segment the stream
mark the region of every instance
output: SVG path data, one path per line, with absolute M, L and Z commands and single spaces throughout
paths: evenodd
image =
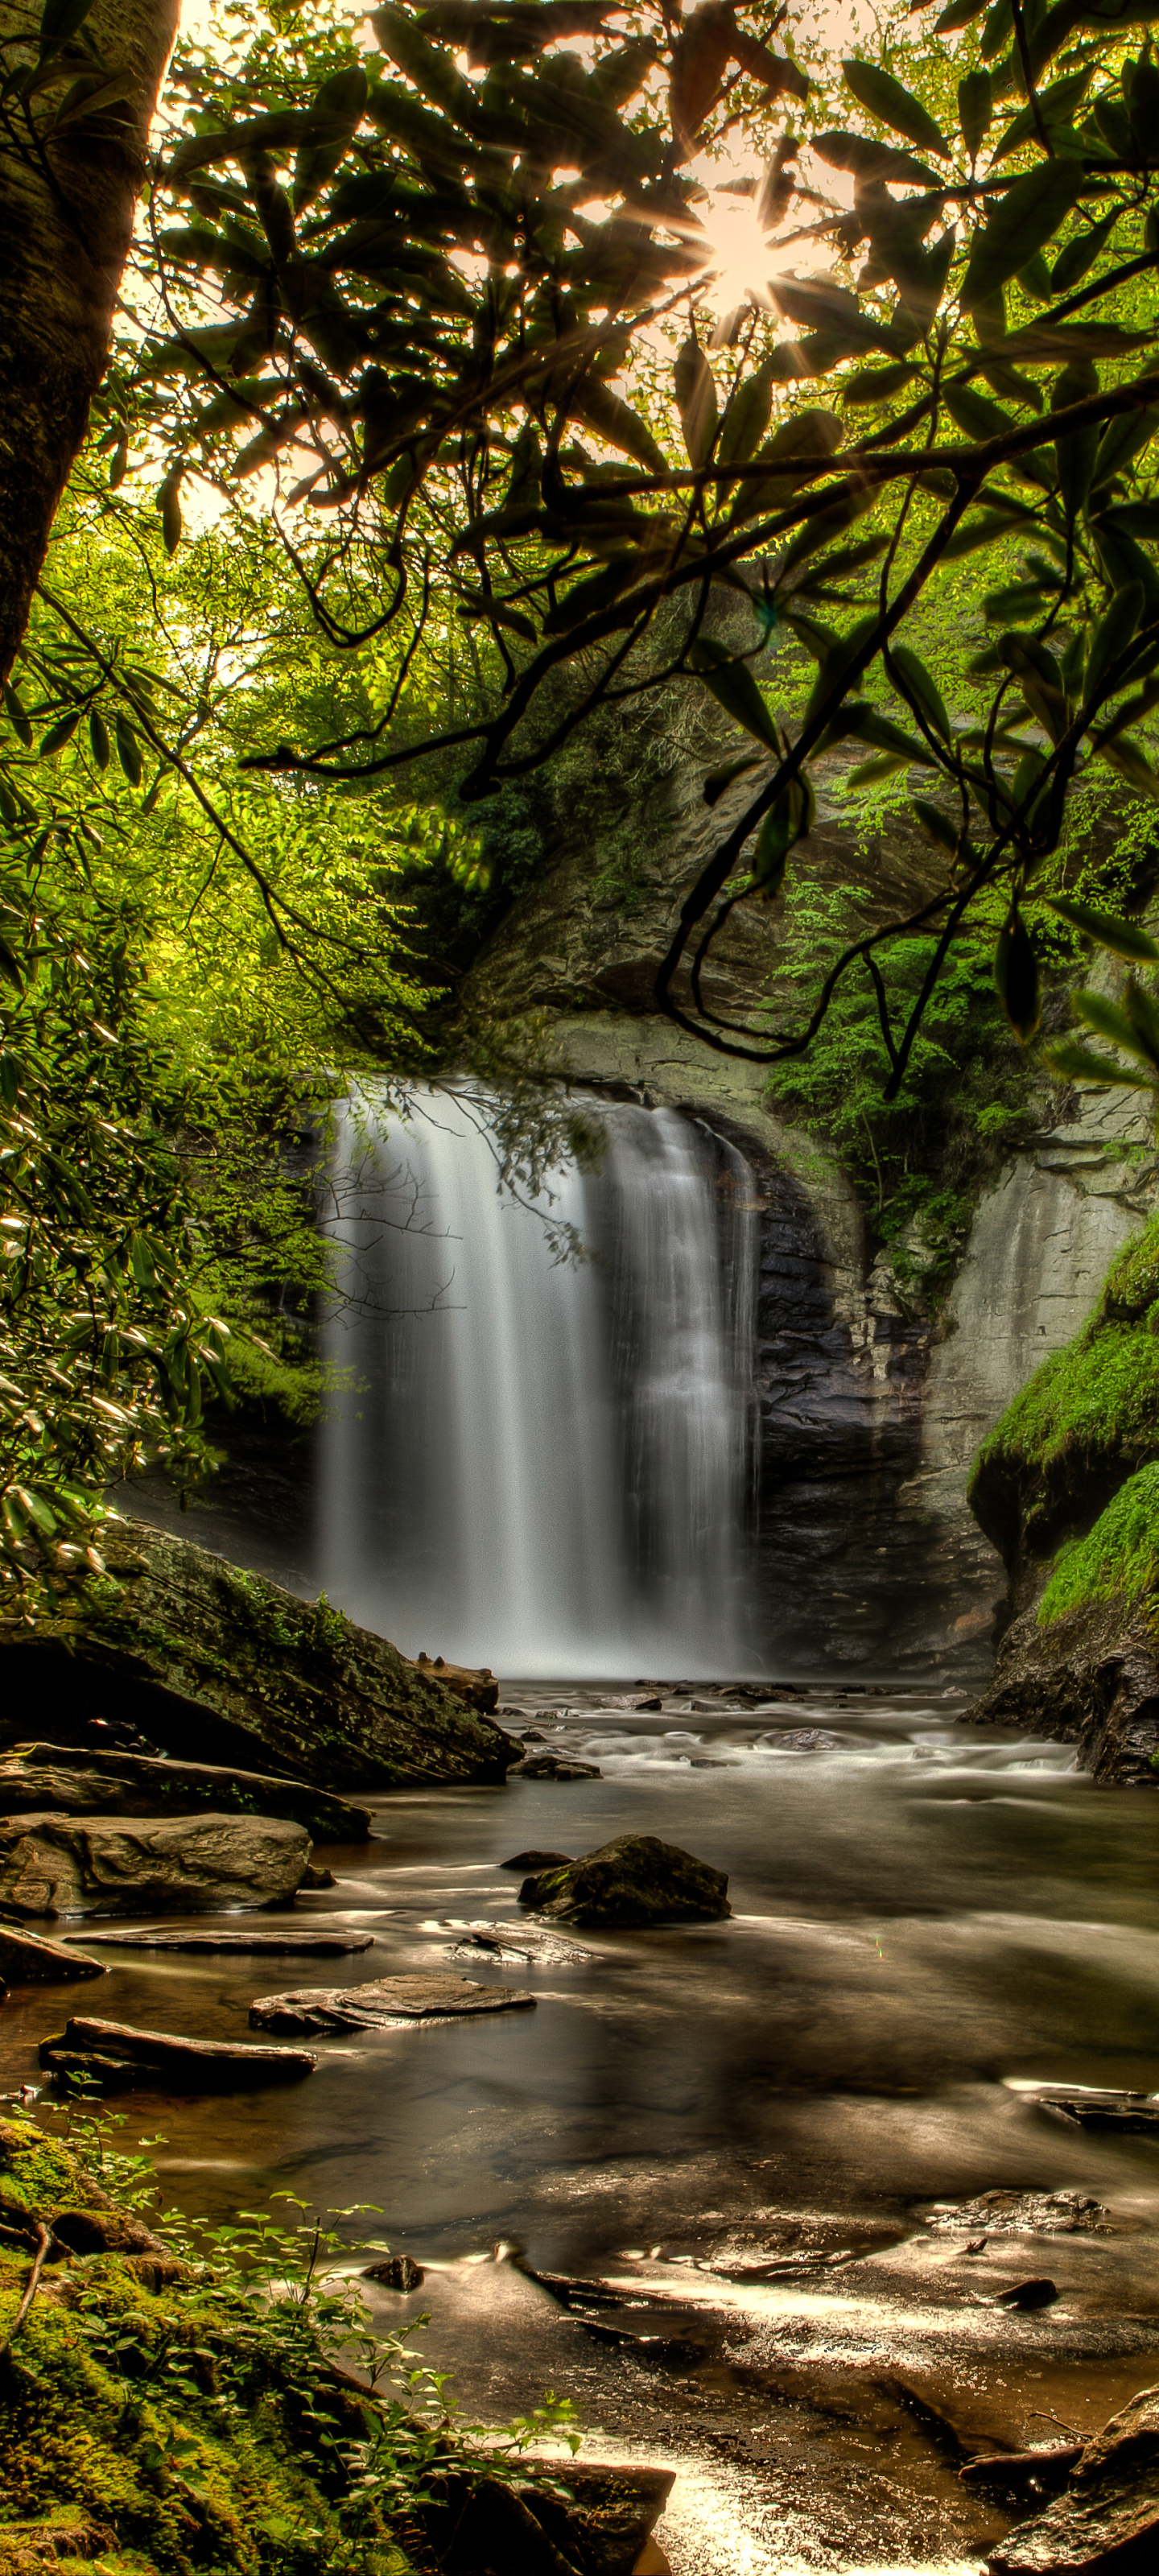
M 530 1988 L 537 2009 L 317 2042 L 319 2071 L 295 2089 L 210 2101 L 132 2094 L 125 2136 L 155 2135 L 165 2192 L 221 2219 L 279 2189 L 341 2211 L 365 2202 L 382 2215 L 343 2222 L 413 2256 L 426 2278 L 411 2297 L 366 2285 L 384 2324 L 430 2313 L 426 2357 L 453 2370 L 459 2402 L 489 2422 L 566 2389 L 593 2433 L 591 2454 L 671 2460 L 681 2471 L 661 2535 L 677 2576 L 762 2576 L 803 2568 L 970 2568 L 1007 2518 L 957 2482 L 962 2449 L 1044 2441 L 1061 2425 L 1087 2431 L 1159 2373 L 1159 2151 L 1149 2138 L 1098 2135 L 1037 2107 L 1028 2083 L 1159 2088 L 1159 1800 L 1093 1788 L 1066 1747 L 985 1736 L 964 1724 L 962 1696 L 812 1687 L 762 1699 L 716 1688 L 553 1685 L 508 1692 L 505 1720 L 601 1767 L 602 1778 L 397 1794 L 377 1801 L 371 1843 L 322 1853 L 338 1884 L 296 1900 L 300 1918 L 374 1931 L 372 1952 L 320 1962 L 116 1953 L 93 2007 L 109 2017 L 207 2036 L 244 2037 L 254 1994 L 437 1966 Z M 477 1935 L 519 1942 L 519 1876 L 501 1865 L 526 1849 L 584 1851 L 625 1830 L 656 1833 L 730 1873 L 731 1920 L 663 1931 L 558 1935 L 565 1956 L 495 1967 L 469 1947 Z M 37 2081 L 35 2049 L 55 2008 L 30 1987 L 8 2001 L 11 2081 Z M 993 2305 L 1004 2288 L 1047 2275 L 1060 2295 L 1032 2314 Z

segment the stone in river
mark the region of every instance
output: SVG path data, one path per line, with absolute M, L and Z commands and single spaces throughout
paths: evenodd
M 205 2041 L 92 2017 L 70 2018 L 64 2032 L 41 2043 L 39 2062 L 57 2078 L 93 2077 L 106 2084 L 159 2083 L 170 2089 L 229 2092 L 258 2083 L 289 2081 L 313 2072 L 318 2060 L 306 2050 L 285 2050 L 244 2042 Z
M 361 2276 L 401 2293 L 409 2293 L 422 2286 L 425 2276 L 423 2269 L 407 2255 L 395 2255 L 365 2267 Z
M 998 2294 L 993 2304 L 1016 2311 L 1025 2312 L 1042 2309 L 1055 2303 L 1059 2296 L 1056 2284 L 1047 2277 L 1033 2277 L 1016 2284 Z
M 60 1912 L 149 1913 L 168 1906 L 187 1911 L 202 1907 L 241 1906 L 260 1907 L 289 1901 L 300 1882 L 312 1847 L 304 1827 L 286 1820 L 210 1814 L 182 1818 L 120 1819 L 38 1814 L 0 1821 L 0 1902 L 23 1916 L 55 1915 Z
M 1065 2491 L 1043 2514 L 1009 2532 L 991 2551 L 986 2562 L 993 2576 L 1075 2576 L 1104 2569 L 1145 2569 L 1159 2565 L 1159 2387 L 1142 2391 L 1085 2444 L 1069 2475 Z
M 582 1779 L 598 1779 L 603 1776 L 598 1766 L 547 1750 L 531 1754 L 512 1768 L 508 1774 L 509 1781 L 523 1779 L 568 1781 Z
M 1099 2088 L 1075 2089 L 1047 2084 L 1024 2088 L 1022 2098 L 1085 2129 L 1121 2132 L 1159 2137 L 1159 2096 Z
M 498 1865 L 506 1871 L 534 1872 L 572 1865 L 572 1856 L 554 1852 L 530 1849 Z
M 128 1753 L 83 1751 L 36 1742 L 18 1745 L 0 1765 L 0 1816 L 30 1811 L 58 1813 L 175 1816 L 204 1811 L 280 1817 L 303 1825 L 314 1842 L 355 1842 L 367 1839 L 373 1822 L 370 1811 L 303 1782 L 246 1770 Z
M 138 1927 L 110 1929 L 95 1926 L 85 1938 L 97 1947 L 111 1946 L 164 1953 L 231 1953 L 331 1957 L 364 1952 L 375 1944 L 374 1934 L 318 1930 L 275 1930 L 252 1928 L 163 1929 Z
M 727 1876 L 684 1851 L 653 1836 L 629 1833 L 566 1865 L 527 1878 L 519 1890 L 519 1902 L 545 1915 L 582 1926 L 615 1928 L 687 1920 L 719 1919 L 728 1915 Z
M 87 1957 L 80 1951 L 55 1942 L 9 1923 L 0 1923 L 0 1978 L 13 1985 L 35 1982 L 79 1979 L 107 1973 L 105 1963 Z
M 315 2033 L 388 2027 L 396 2023 L 464 2016 L 534 2006 L 535 1996 L 513 1988 L 456 1977 L 434 1974 L 387 1977 L 344 1988 L 313 1988 L 255 1999 L 249 2014 L 250 2026 L 291 2033 Z

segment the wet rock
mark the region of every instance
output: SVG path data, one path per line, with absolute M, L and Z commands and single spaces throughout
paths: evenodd
M 1065 2488 L 1071 2469 L 1081 2456 L 1084 2444 L 1075 2442 L 1019 2453 L 987 2454 L 968 2460 L 959 2472 L 960 2483 L 1023 2502 L 1059 2493 Z
M 93 2017 L 73 2017 L 62 2034 L 42 2042 L 38 2060 L 58 2081 L 87 2077 L 106 2087 L 116 2084 L 157 2083 L 169 2090 L 231 2092 L 259 2084 L 292 2081 L 313 2072 L 318 2060 L 305 2050 L 284 2050 L 246 2042 L 234 2043 L 200 2040 Z
M 419 1669 L 388 1643 L 322 1602 L 312 1603 L 162 1530 L 126 1519 L 106 1523 L 101 1548 L 119 1587 L 114 1603 L 42 1622 L 35 1635 L 0 1639 L 0 1703 L 10 1710 L 36 1708 L 41 1733 L 59 1743 L 86 1739 L 93 1718 L 130 1722 L 155 1748 L 182 1758 L 291 1774 L 331 1793 L 469 1780 L 501 1780 L 516 1753 L 512 1738 L 488 1716 L 464 1705 L 433 1667 Z M 17 1729 L 0 1727 L 0 1741 L 11 1743 Z
M 571 1866 L 572 1856 L 560 1853 L 530 1849 L 498 1865 L 506 1871 L 533 1872 Z
M 0 1902 L 27 1918 L 75 1911 L 150 1912 L 167 1906 L 190 1910 L 202 1906 L 264 1906 L 287 1902 L 299 1884 L 311 1850 L 304 1827 L 284 1820 L 219 1815 L 123 1820 L 34 1813 L 0 1825 Z
M 800 1752 L 815 1752 L 839 1749 L 854 1739 L 844 1738 L 820 1728 L 798 1728 L 770 1732 L 761 1739 L 762 1744 L 773 1749 Z
M 1159 1781 L 1159 1664 L 1138 1603 L 1117 1600 L 1089 1602 L 1040 1626 L 1036 1607 L 1025 1609 L 1010 1625 L 998 1648 L 990 1683 L 965 1714 L 971 1723 L 1017 1727 L 1031 1736 L 1077 1742 L 1079 1767 L 1092 1773 L 1099 1785 L 1155 1789 Z
M 422 2286 L 425 2276 L 423 2269 L 407 2255 L 395 2255 L 365 2267 L 362 2277 L 401 2293 L 410 2293 Z
M 88 1957 L 81 1951 L 55 1942 L 9 1923 L 0 1923 L 0 1979 L 11 1985 L 39 1982 L 74 1980 L 107 1973 L 105 1963 Z
M 652 2567 L 664 2570 L 668 2564 L 650 2538 L 674 2482 L 673 2472 L 631 2467 L 591 2466 L 569 2463 L 551 2465 L 551 2489 L 529 2478 L 517 2491 L 501 2481 L 484 2481 L 469 2489 L 461 2479 L 448 2480 L 424 2518 L 426 2531 L 446 2576 L 484 2576 L 484 2571 L 502 2570 L 504 2576 L 631 2576 L 653 2550 Z
M 429 2019 L 452 2018 L 534 2006 L 535 1997 L 512 1988 L 437 1974 L 384 1978 L 345 1988 L 315 1988 L 255 1999 L 249 2014 L 250 2026 L 288 2033 L 370 2029 Z
M 314 1842 L 355 1842 L 367 1839 L 373 1822 L 370 1811 L 296 1780 L 220 1766 L 118 1752 L 99 1753 L 35 1742 L 15 1747 L 0 1765 L 0 1816 L 35 1811 L 59 1813 L 176 1816 L 205 1811 L 279 1817 L 303 1825 Z
M 249 1954 L 331 1957 L 365 1952 L 376 1943 L 371 1933 L 219 1927 L 200 1930 L 185 1927 L 175 1930 L 151 1928 L 105 1929 L 96 1925 L 86 1939 L 96 1946 L 179 1954 L 239 1952 Z
M 338 1883 L 334 1873 L 327 1867 L 318 1866 L 308 1861 L 299 1884 L 299 1892 L 320 1892 L 333 1889 Z
M 489 1924 L 465 1927 L 465 1936 L 443 1954 L 458 1964 L 482 1964 L 550 1967 L 591 1964 L 596 1954 L 588 1947 L 581 1947 L 520 1926 Z
M 980 2240 L 979 2251 L 989 2236 L 1016 2234 L 1110 2233 L 1107 2206 L 1091 2195 L 1065 2189 L 1054 2193 L 1024 2193 L 998 2188 L 959 2203 L 941 2202 L 930 2205 L 921 2214 L 926 2225 L 936 2233 L 951 2234 L 984 2226 L 988 2235 Z
M 1159 2135 L 1159 2096 L 1109 2089 L 1071 2089 L 1044 2085 L 1028 2090 L 1025 2097 L 1039 2107 L 1065 2119 L 1069 2123 L 1093 2131 L 1117 2131 L 1129 2134 Z
M 449 1663 L 440 1655 L 433 1658 L 421 1651 L 414 1663 L 414 1670 L 435 1679 L 465 1706 L 484 1714 L 494 1714 L 498 1707 L 500 1686 L 488 1668 L 465 1668 Z
M 1159 2563 L 1159 2387 L 1143 2391 L 1082 2448 L 1062 2495 L 1040 2516 L 1007 2535 L 990 2553 L 986 2563 L 993 2576 L 1073 2576 L 1073 2572 L 1118 2568 L 1145 2570 Z
M 685 1920 L 721 1919 L 729 1914 L 726 1875 L 655 1836 L 628 1834 L 562 1867 L 528 1877 L 520 1888 L 518 1901 L 552 1918 L 594 1928 L 636 1926 Z
M 570 1756 L 544 1751 L 533 1753 L 514 1766 L 508 1774 L 509 1780 L 546 1780 L 569 1781 L 583 1779 L 600 1779 L 603 1775 L 598 1767 Z
M 997 2294 L 994 2305 L 1018 2312 L 1031 2312 L 1043 2309 L 1057 2302 L 1059 2294 L 1056 2284 L 1046 2276 L 1029 2278 Z

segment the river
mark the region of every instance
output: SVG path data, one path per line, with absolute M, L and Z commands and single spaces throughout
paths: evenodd
M 958 2485 L 959 2448 L 1051 2438 L 1052 2423 L 1090 2429 L 1159 2371 L 1159 2156 L 1149 2139 L 1093 2135 L 1036 2106 L 1033 2081 L 1159 2089 L 1159 1799 L 1093 1788 L 1068 1748 L 985 1737 L 965 1723 L 963 1697 L 817 1687 L 756 1702 L 701 1686 L 663 1689 L 660 1709 L 609 1707 L 630 1685 L 512 1692 L 508 1719 L 601 1766 L 601 1779 L 396 1794 L 376 1802 L 373 1840 L 326 1854 L 338 1884 L 296 1901 L 299 1917 L 374 1931 L 373 1951 L 332 1963 L 116 1954 L 93 2007 L 112 2017 L 207 2036 L 245 2037 L 249 2001 L 265 1990 L 447 1966 L 535 1991 L 536 2010 L 319 2042 L 319 2071 L 295 2089 L 210 2102 L 133 2094 L 126 2135 L 156 2134 L 163 2187 L 185 2206 L 224 2217 L 279 2189 L 332 2208 L 376 2207 L 364 2225 L 424 2266 L 416 2296 L 371 2289 L 377 2315 L 393 2324 L 428 2311 L 427 2356 L 454 2369 L 460 2401 L 490 2421 L 566 2387 L 605 2457 L 628 2446 L 682 2471 L 661 2535 L 678 2576 L 764 2576 L 799 2568 L 971 2567 L 1005 2517 Z M 519 1925 L 518 1879 L 501 1864 L 529 1847 L 580 1852 L 631 1829 L 659 1834 L 729 1872 L 731 1919 L 698 1927 L 575 1937 L 580 1959 L 498 1969 L 455 1954 L 479 1926 Z M 30 2079 L 52 2009 L 29 1988 L 5 2006 L 13 2080 Z M 1012 2316 L 992 2301 L 1027 2276 L 1051 2278 L 1060 2296 L 1042 2311 Z

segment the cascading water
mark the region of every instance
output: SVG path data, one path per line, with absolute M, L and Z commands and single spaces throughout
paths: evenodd
M 402 1646 L 524 1677 L 737 1673 L 751 1667 L 748 1548 L 752 1475 L 752 1354 L 757 1245 L 753 1179 L 741 1154 L 680 1113 L 616 1105 L 596 1111 L 607 1140 L 598 1168 L 551 1173 L 538 1202 L 502 1190 L 486 1099 L 422 1090 L 405 1122 L 364 1095 L 347 1104 L 336 1147 L 334 1232 L 343 1249 L 339 1290 L 327 1328 L 327 1356 L 339 1379 L 322 1437 L 322 1573 L 329 1597 Z M 580 1258 L 558 1258 L 561 1223 L 583 1244 Z

